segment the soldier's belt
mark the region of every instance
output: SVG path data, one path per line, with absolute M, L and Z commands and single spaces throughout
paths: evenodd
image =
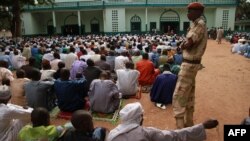
M 183 63 L 184 62 L 192 64 L 200 64 L 201 62 L 201 60 L 191 60 L 183 59 Z

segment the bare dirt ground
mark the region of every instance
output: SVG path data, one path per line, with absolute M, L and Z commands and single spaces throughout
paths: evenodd
M 195 124 L 200 123 L 209 118 L 215 118 L 219 120 L 219 127 L 215 129 L 207 130 L 207 141 L 223 141 L 223 129 L 225 124 L 239 124 L 244 118 L 248 116 L 248 110 L 250 106 L 250 93 L 248 89 L 250 88 L 250 60 L 244 57 L 230 52 L 231 47 L 230 43 L 224 41 L 219 45 L 213 39 L 208 41 L 207 49 L 204 55 L 202 62 L 205 68 L 198 72 L 196 79 L 196 92 L 194 120 Z M 154 105 L 149 98 L 149 94 L 143 93 L 141 100 L 130 99 L 125 101 L 124 103 L 129 103 L 137 101 L 141 102 L 145 111 L 144 118 L 144 126 L 152 126 L 161 129 L 166 129 L 168 130 L 175 129 L 175 120 L 173 114 L 172 106 L 168 105 L 166 110 L 163 110 L 156 107 Z M 112 124 L 108 122 L 95 121 L 95 126 L 101 126 L 105 127 L 109 129 L 116 127 L 119 122 L 116 124 Z M 53 120 L 52 123 L 57 124 L 62 124 L 66 122 L 65 120 Z

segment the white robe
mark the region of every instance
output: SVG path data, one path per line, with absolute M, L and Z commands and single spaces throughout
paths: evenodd
M 15 141 L 17 140 L 17 136 L 19 131 L 26 123 L 30 122 L 30 114 L 32 110 L 33 109 L 30 109 L 26 110 L 19 106 L 11 104 L 6 105 L 4 104 L 0 104 L 0 141 Z
M 114 67 L 115 71 L 119 69 L 125 69 L 125 63 L 128 62 L 129 62 L 129 61 L 128 57 L 122 56 L 117 56 L 115 59 L 115 69 Z
M 73 53 L 69 53 L 65 58 L 65 66 L 67 69 L 71 69 L 72 65 L 75 60 L 78 60 L 78 56 L 77 55 Z
M 132 95 L 136 94 L 138 89 L 137 90 L 138 82 L 138 78 L 140 74 L 140 72 L 136 70 L 126 69 L 120 69 L 116 71 L 117 75 L 117 82 L 118 90 L 124 95 Z
M 130 124 L 126 125 L 120 125 L 118 126 L 110 132 L 108 136 L 107 141 L 202 141 L 206 139 L 206 135 L 204 127 L 202 124 L 196 125 L 192 127 L 180 129 L 181 130 L 174 130 L 170 131 L 166 130 L 161 130 L 151 127 L 147 127 L 137 126 L 134 124 L 128 125 Z

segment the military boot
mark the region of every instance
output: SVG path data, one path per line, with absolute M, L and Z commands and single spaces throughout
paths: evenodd
M 176 125 L 177 129 L 181 129 L 184 128 L 184 118 L 182 117 L 180 118 L 176 118 Z

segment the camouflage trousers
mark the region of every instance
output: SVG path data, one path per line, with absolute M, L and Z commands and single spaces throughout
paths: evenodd
M 197 73 L 202 67 L 202 65 L 200 64 L 196 64 L 182 63 L 179 74 L 178 73 L 178 78 L 175 90 L 173 96 L 173 103 L 172 101 L 173 107 L 174 115 L 176 119 L 177 128 L 184 128 L 184 126 L 192 126 L 193 124 L 193 114 L 194 110 L 195 94 L 195 78 L 197 74 Z

